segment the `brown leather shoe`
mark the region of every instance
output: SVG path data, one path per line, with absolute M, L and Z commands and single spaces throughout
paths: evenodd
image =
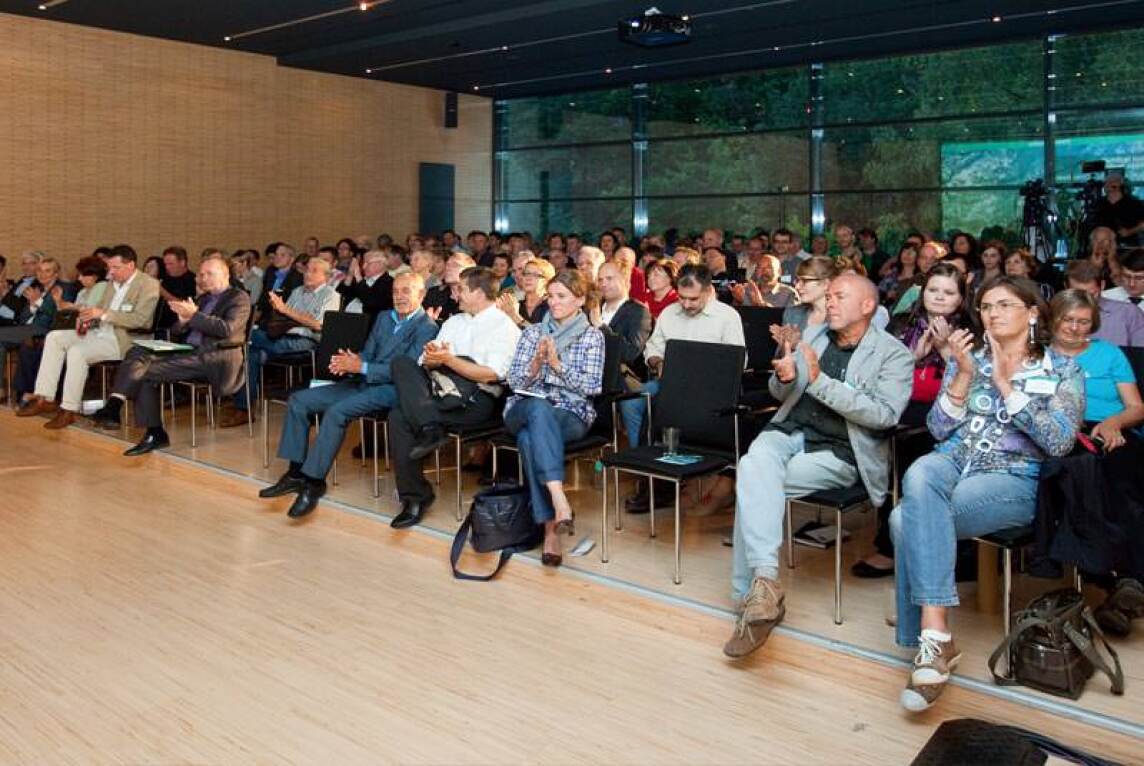
M 23 406 L 16 414 L 20 417 L 30 417 L 45 414 L 54 414 L 59 408 L 58 404 L 54 401 L 48 400 L 41 398 L 36 398 Z
M 43 425 L 46 429 L 57 430 L 66 428 L 78 420 L 77 414 L 65 409 L 58 409 L 54 417 Z
M 219 428 L 230 428 L 247 425 L 248 411 L 235 409 L 233 410 L 224 410 L 219 419 L 218 424 Z M 256 421 L 253 411 L 250 411 L 249 416 L 252 423 Z

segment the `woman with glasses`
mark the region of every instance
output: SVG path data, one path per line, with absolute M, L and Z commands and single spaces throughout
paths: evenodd
M 1046 458 L 1066 455 L 1072 450 L 1085 411 L 1084 374 L 1074 360 L 1048 347 L 1050 317 L 1035 282 L 1002 275 L 982 286 L 977 306 L 985 332 L 979 338 L 967 329 L 956 330 L 948 337 L 949 357 L 940 395 L 928 414 L 928 426 L 937 443 L 934 451 L 918 459 L 904 475 L 901 502 L 891 515 L 891 531 L 896 551 L 897 643 L 918 649 L 900 702 L 908 711 L 924 711 L 936 701 L 961 657 L 950 630 L 949 609 L 959 603 L 955 582 L 956 541 L 1028 524 L 1033 520 L 1039 475 Z
M 510 291 L 499 296 L 497 302 L 499 307 L 520 327 L 541 323 L 550 309 L 546 301 L 546 286 L 555 277 L 556 271 L 550 262 L 534 257 L 526 263 L 521 272 L 521 282 L 519 286 L 525 296 L 518 302 Z
M 1118 449 L 1135 438 L 1134 430 L 1144 422 L 1144 406 L 1131 365 L 1121 348 L 1091 336 L 1100 328 L 1099 306 L 1093 297 L 1083 290 L 1071 289 L 1057 294 L 1051 303 L 1052 325 L 1052 350 L 1069 357 L 1079 365 L 1085 376 L 1085 429 L 1090 437 L 1107 451 Z
M 798 294 L 799 302 L 784 309 L 781 327 L 773 326 L 769 329 L 780 349 L 785 341 L 790 340 L 792 348 L 797 346 L 798 339 L 807 334 L 807 330 L 823 324 L 826 319 L 826 294 L 829 281 L 835 274 L 834 260 L 826 256 L 812 256 L 799 263 L 796 269 L 796 278 L 794 286 Z

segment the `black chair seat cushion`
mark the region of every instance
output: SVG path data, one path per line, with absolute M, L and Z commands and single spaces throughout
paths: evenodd
M 387 421 L 390 410 L 386 409 L 381 410 L 377 410 L 362 416 L 362 419 L 369 421 L 375 421 L 380 422 Z
M 868 501 L 868 495 L 864 485 L 860 481 L 846 488 L 821 490 L 797 499 L 801 502 L 833 508 L 837 510 L 843 510 Z
M 605 455 L 602 459 L 603 464 L 610 468 L 630 469 L 674 479 L 682 479 L 712 473 L 723 469 L 732 462 L 732 458 L 710 453 L 701 453 L 690 450 L 685 446 L 680 447 L 681 454 L 701 454 L 702 460 L 686 465 L 674 465 L 658 461 L 667 451 L 661 446 L 639 446 L 613 454 Z
M 447 433 L 451 436 L 460 438 L 462 442 L 481 440 L 487 439 L 501 434 L 504 430 L 503 422 L 498 419 L 496 422 L 492 422 L 470 426 L 448 426 Z
M 1034 543 L 1034 533 L 1032 525 L 1005 529 L 977 537 L 982 541 L 1001 548 L 1019 548 Z

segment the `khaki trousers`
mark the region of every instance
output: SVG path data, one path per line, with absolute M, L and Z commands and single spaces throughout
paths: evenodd
M 83 337 L 73 330 L 56 330 L 46 336 L 42 359 L 35 383 L 35 394 L 48 400 L 53 400 L 59 385 L 59 379 L 66 363 L 66 369 L 61 408 L 78 413 L 81 409 L 82 397 L 90 365 L 101 361 L 123 359 L 114 333 L 90 332 Z

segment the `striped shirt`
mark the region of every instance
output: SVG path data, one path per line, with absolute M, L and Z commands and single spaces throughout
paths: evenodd
M 340 304 L 340 296 L 335 289 L 327 284 L 323 284 L 312 291 L 303 285 L 296 287 L 291 293 L 287 301 L 287 307 L 306 314 L 321 322 L 327 311 L 338 311 Z M 320 333 L 306 327 L 299 326 L 289 329 L 287 334 L 305 337 L 316 341 L 320 340 Z

